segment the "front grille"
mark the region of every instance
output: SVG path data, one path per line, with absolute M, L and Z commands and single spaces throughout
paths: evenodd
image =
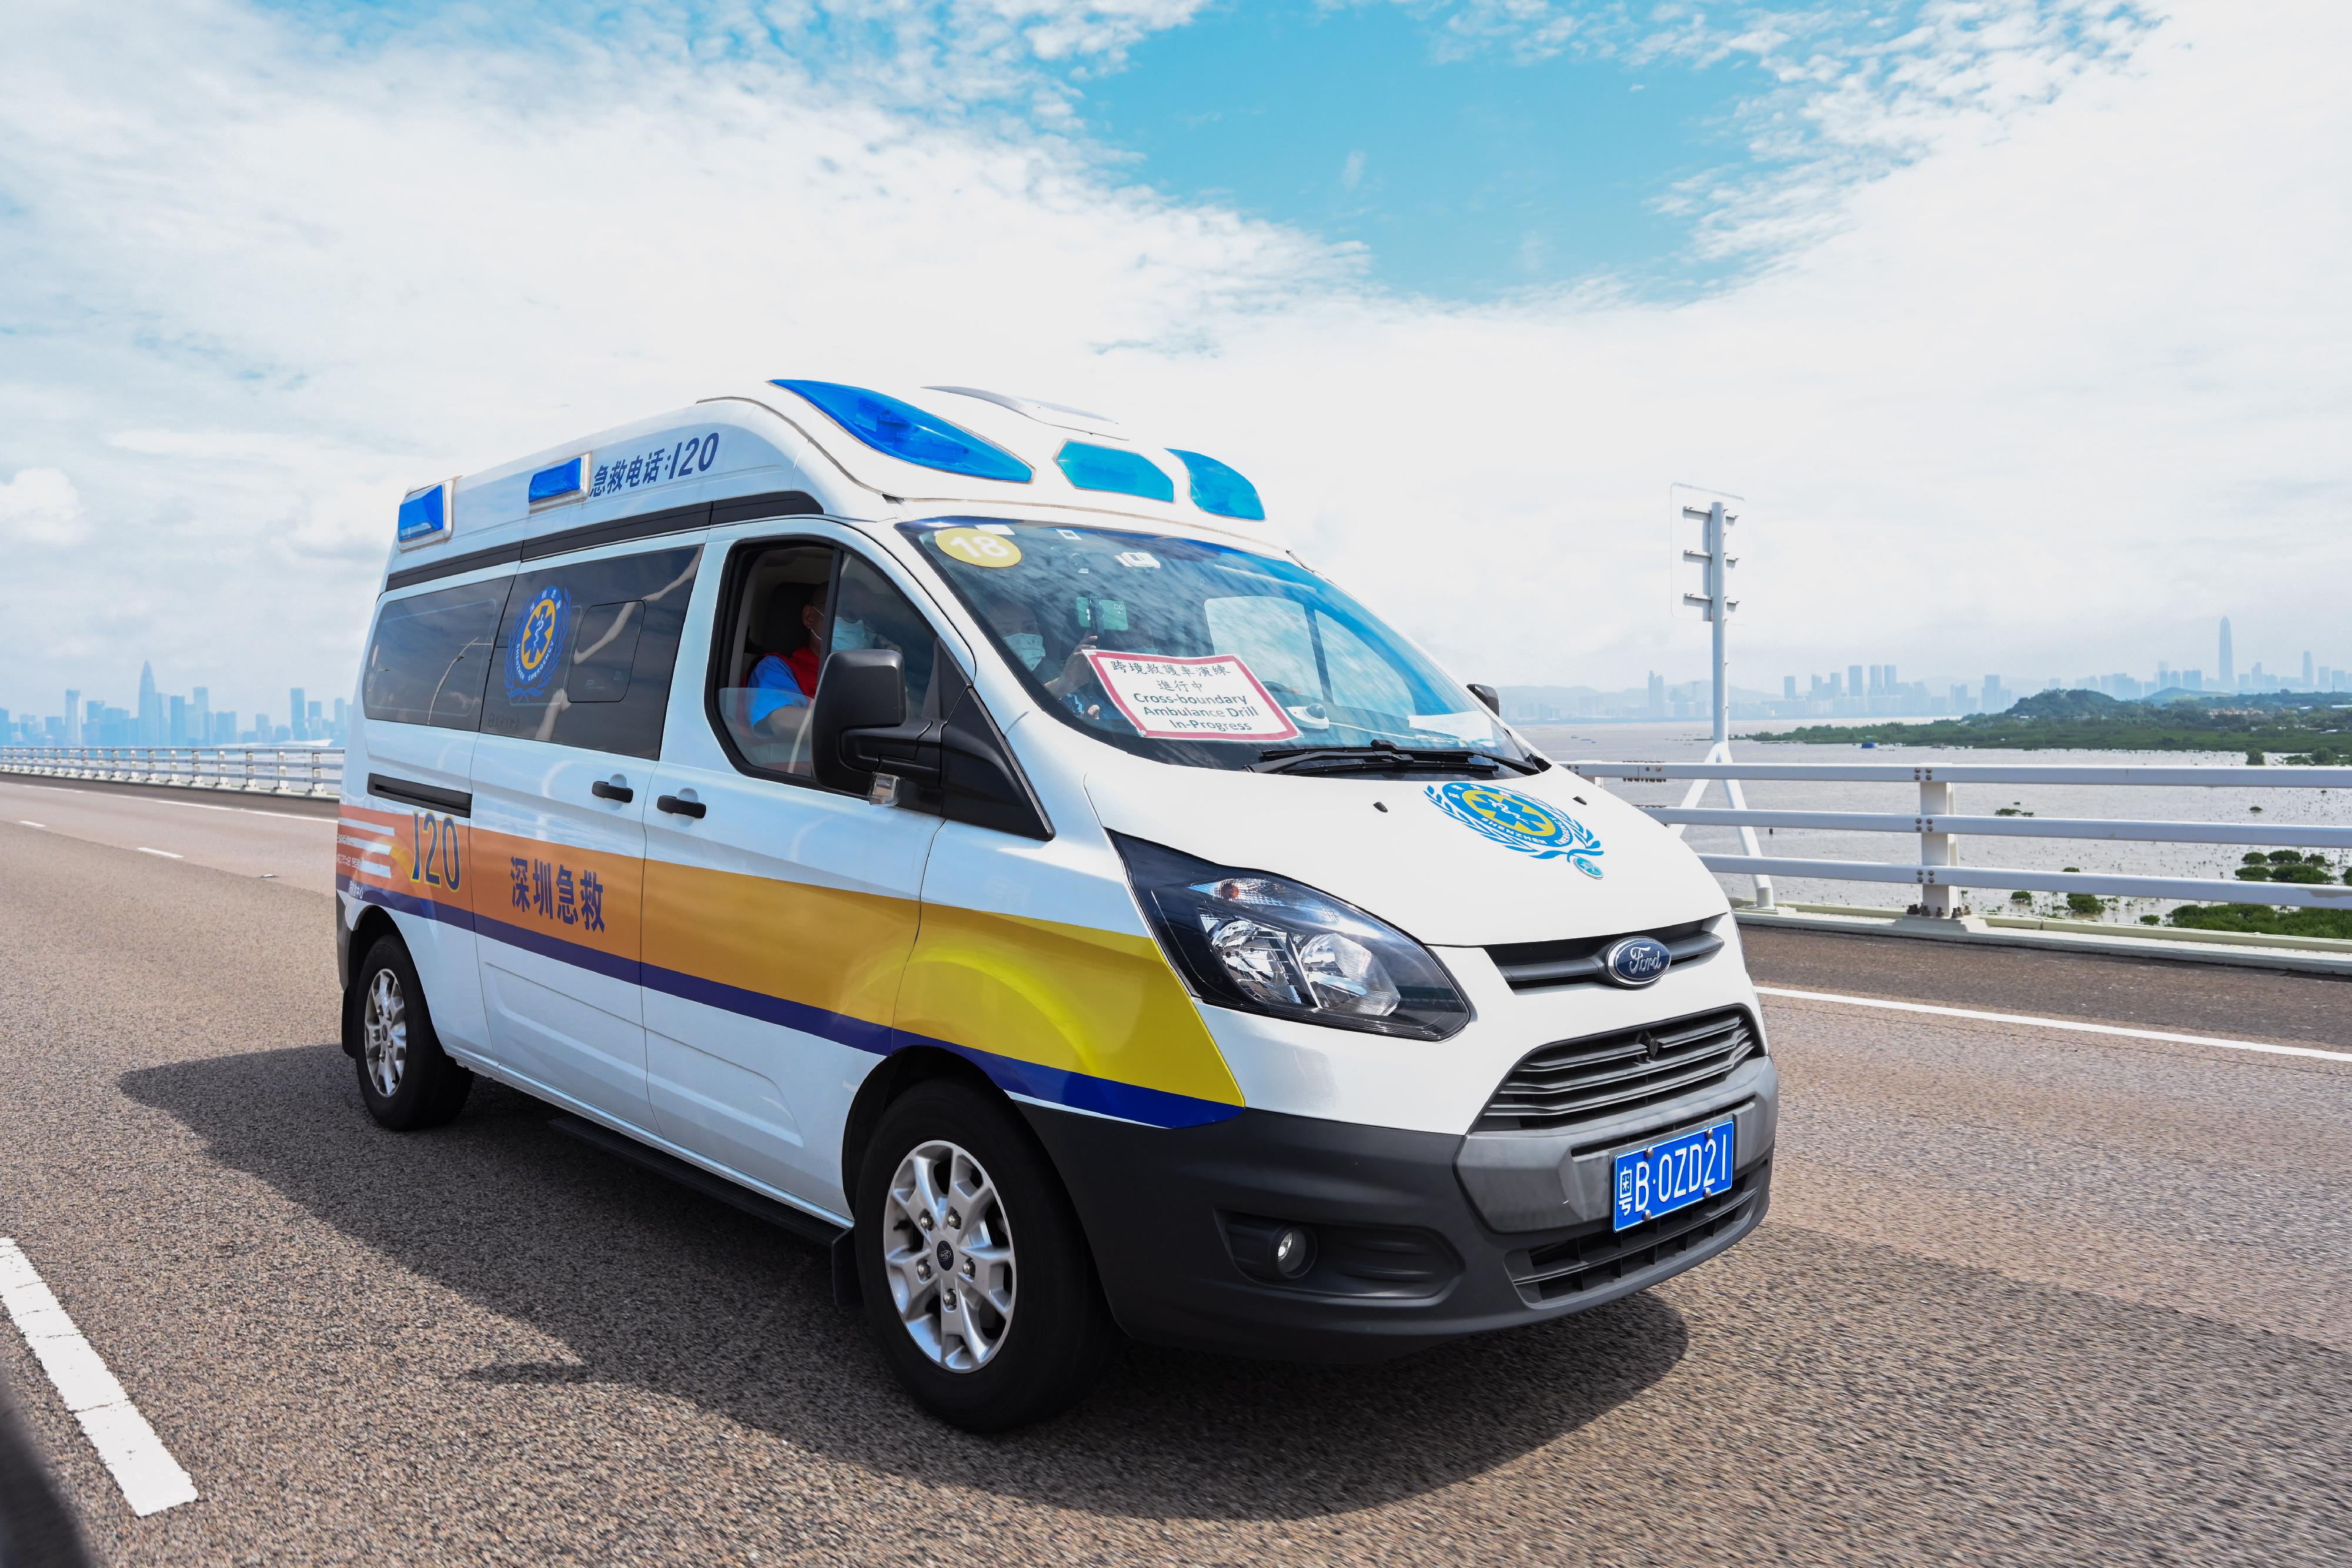
M 1741 1222 L 1769 1177 L 1769 1162 L 1738 1177 L 1726 1193 L 1620 1232 L 1603 1226 L 1588 1234 L 1512 1256 L 1509 1272 L 1529 1304 L 1544 1304 L 1618 1281 L 1687 1253 Z
M 1754 1025 L 1745 1009 L 1734 1009 L 1546 1046 L 1523 1058 L 1491 1098 L 1473 1131 L 1546 1130 L 1637 1109 L 1718 1084 L 1761 1049 Z
M 1486 949 L 1514 992 L 1598 982 L 1604 978 L 1602 955 L 1611 945 L 1632 936 L 1648 936 L 1665 945 L 1675 966 L 1704 959 L 1723 948 L 1725 941 L 1711 929 L 1715 922 L 1711 918 L 1644 932 L 1493 946 Z

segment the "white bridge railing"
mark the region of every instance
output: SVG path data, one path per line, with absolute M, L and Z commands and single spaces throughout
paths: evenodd
M 1969 764 L 1950 765 L 1578 761 L 1566 765 L 1582 777 L 1640 783 L 1692 782 L 1681 805 L 1639 808 L 1676 830 L 1696 825 L 1739 828 L 1746 854 L 1701 853 L 1711 871 L 1756 877 L 1758 907 L 1772 908 L 1771 875 L 1916 886 L 1923 915 L 1952 915 L 1958 890 L 2013 890 L 2352 909 L 2352 885 L 2130 875 L 1959 864 L 1957 840 L 1963 837 L 2118 841 L 2304 848 L 2352 848 L 2352 827 L 1956 814 L 1952 787 L 1963 783 L 2113 786 L 2352 789 L 2352 767 L 2182 767 Z M 1920 808 L 1912 813 L 1701 808 L 1696 803 L 1708 782 L 1916 782 Z M 1756 852 L 1755 831 L 1767 827 L 1916 835 L 1917 862 L 1778 857 Z
M 228 791 L 333 799 L 340 793 L 345 753 L 339 747 L 0 747 L 0 774 L 55 777 Z

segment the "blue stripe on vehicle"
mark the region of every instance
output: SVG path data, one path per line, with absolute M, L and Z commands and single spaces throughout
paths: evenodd
M 638 959 L 604 952 L 525 926 L 477 915 L 474 924 L 478 934 L 525 951 L 632 984 L 641 983 L 642 967 Z
M 434 920 L 471 930 L 475 928 L 475 918 L 469 911 L 426 898 L 411 895 L 358 882 L 345 874 L 338 874 L 338 890 L 363 901 L 417 917 Z
M 1046 1066 L 872 1022 L 816 1007 L 604 953 L 553 936 L 339 876 L 338 887 L 364 902 L 464 928 L 537 955 L 735 1014 L 808 1034 L 880 1058 L 914 1046 L 935 1047 L 972 1061 L 1006 1092 L 1076 1110 L 1163 1128 L 1202 1125 L 1239 1115 L 1241 1107 Z
M 888 1055 L 892 1049 L 892 1028 L 793 1000 L 650 965 L 642 967 L 643 983 L 649 988 L 732 1013 L 824 1038 L 844 1046 L 876 1055 Z

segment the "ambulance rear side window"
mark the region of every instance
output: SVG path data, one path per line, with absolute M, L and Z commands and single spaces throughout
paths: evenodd
M 699 547 L 689 546 L 617 556 L 549 569 L 528 569 L 517 578 L 498 632 L 481 727 L 483 732 L 649 759 L 658 758 L 682 622 L 699 560 Z
M 362 708 L 370 720 L 468 730 L 478 728 L 494 641 L 512 580 L 499 579 L 384 602 L 362 668 Z

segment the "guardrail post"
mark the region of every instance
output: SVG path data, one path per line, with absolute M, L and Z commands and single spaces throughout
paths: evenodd
M 1920 862 L 1923 868 L 1952 866 L 1958 863 L 1954 834 L 1932 831 L 1935 819 L 1954 813 L 1954 785 L 1935 780 L 1931 774 L 1923 776 L 1920 784 Z M 1958 891 L 1950 886 L 1932 883 L 1923 886 L 1920 905 L 1922 914 L 1938 917 L 1950 915 L 1956 912 Z
M 1775 907 L 1775 895 L 1772 880 L 1769 875 L 1759 873 L 1752 878 L 1755 909 L 1770 913 Z M 1743 825 L 1738 829 L 1738 837 L 1747 854 L 1752 857 L 1761 857 L 1762 852 L 1754 826 Z M 1735 779 L 1725 780 L 1726 793 L 1732 809 L 1745 811 L 1747 806 L 1742 781 Z M 1729 760 L 1727 744 L 1723 749 L 1725 760 Z

